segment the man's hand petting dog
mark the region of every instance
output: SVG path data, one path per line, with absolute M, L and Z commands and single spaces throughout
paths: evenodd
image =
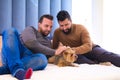
M 65 50 L 66 50 L 67 47 L 65 46 L 59 46 L 57 50 L 56 48 L 55 55 L 59 55 Z
M 52 63 L 60 67 L 63 67 L 63 66 L 73 66 L 73 67 L 78 67 L 78 65 L 75 65 L 73 62 L 77 60 L 77 57 L 79 57 L 75 54 L 75 51 L 71 48 L 70 47 L 61 46 L 61 45 L 59 45 L 59 49 L 61 48 L 61 50 L 58 50 L 59 53 L 57 55 L 55 55 L 49 58 L 48 61 L 49 63 Z M 60 51 L 60 52 L 59 52 Z

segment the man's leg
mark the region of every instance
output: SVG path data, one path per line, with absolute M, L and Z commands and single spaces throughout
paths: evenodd
M 7 66 L 3 65 L 1 66 L 0 67 L 0 75 L 7 74 L 11 73 L 10 72 Z
M 19 42 L 20 44 L 20 42 L 17 36 L 18 36 L 17 30 L 13 28 L 12 29 L 6 30 L 5 30 L 2 35 L 3 39 L 2 37 L 3 41 L 2 56 L 2 58 L 3 64 L 7 65 L 7 67 L 12 75 L 19 79 L 20 80 L 24 79 L 25 77 L 26 79 L 26 74 L 28 74 L 28 72 L 32 72 L 32 69 L 31 68 L 26 71 L 25 72 L 24 67 L 22 61 L 20 59 L 21 55 L 20 57 L 21 54 L 19 53 L 21 52 Z M 21 71 L 22 75 L 23 73 L 23 76 L 19 75 Z M 4 68 L 4 65 L 3 66 Z
M 86 63 L 91 64 L 95 64 L 95 62 L 89 59 L 83 55 L 80 55 L 79 53 L 78 58 L 75 62 L 76 63 L 81 64 Z
M 2 40 L 3 44 L 2 53 L 3 58 L 4 56 L 3 61 L 6 61 L 3 63 L 7 63 L 8 67 L 9 67 L 10 71 L 12 74 L 19 68 L 24 69 L 23 67 L 24 67 L 22 62 L 20 60 L 20 54 L 19 47 L 18 43 L 19 43 L 15 33 L 16 31 L 12 28 L 13 29 L 5 30 L 2 35 L 3 42 Z
M 46 56 L 44 54 L 38 53 L 34 54 L 32 53 L 31 55 L 25 56 L 26 57 L 22 58 L 22 61 L 25 67 L 25 69 L 27 69 L 31 67 L 34 71 L 38 70 L 42 70 L 45 69 L 45 68 L 47 65 L 48 64 Z M 32 52 L 27 51 L 30 53 Z
M 120 55 L 110 52 L 98 46 L 94 47 L 91 53 L 87 55 L 90 57 L 91 55 L 91 58 L 98 61 L 99 62 L 110 62 L 116 66 L 120 67 Z

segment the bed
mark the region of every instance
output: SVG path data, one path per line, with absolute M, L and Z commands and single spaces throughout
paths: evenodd
M 63 67 L 59 67 L 53 64 L 48 64 L 46 68 L 45 69 L 45 70 L 34 71 L 32 76 L 30 80 L 120 80 L 120 68 L 112 65 L 110 66 L 101 65 L 95 64 L 94 65 L 92 64 L 93 65 L 87 64 L 79 64 L 78 67 L 68 67 L 70 66 Z M 0 80 L 18 80 L 9 74 L 7 74 L 5 75 L 0 75 Z M 1 41 L 0 44 L 1 46 Z
M 59 67 L 55 65 L 51 64 L 48 64 L 48 65 L 45 70 L 34 71 L 32 76 L 30 80 L 120 80 L 120 68 L 113 66 L 96 65 L 82 64 L 79 65 L 79 67 Z M 18 80 L 16 79 L 9 74 L 5 75 L 0 75 L 0 80 Z

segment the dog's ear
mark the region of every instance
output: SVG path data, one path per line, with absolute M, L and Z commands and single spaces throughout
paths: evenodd
M 63 55 L 68 55 L 68 52 L 63 52 Z
M 59 47 L 62 46 L 64 46 L 60 41 L 59 43 Z

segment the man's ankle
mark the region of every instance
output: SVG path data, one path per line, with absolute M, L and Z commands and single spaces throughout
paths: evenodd
M 33 71 L 33 69 L 32 68 L 28 68 L 27 71 L 23 70 L 18 70 L 15 75 L 15 77 L 19 80 L 30 79 L 32 75 Z

